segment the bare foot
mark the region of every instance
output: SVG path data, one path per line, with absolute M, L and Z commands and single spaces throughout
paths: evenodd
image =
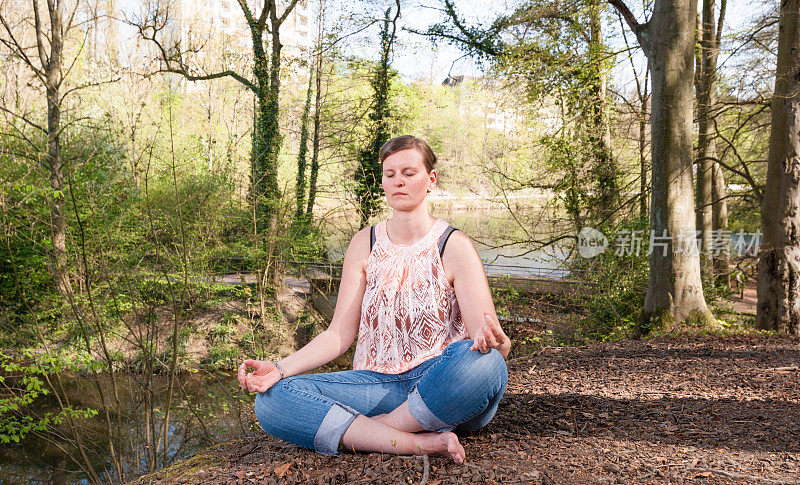
M 421 454 L 442 455 L 451 457 L 455 463 L 460 464 L 464 462 L 465 458 L 465 452 L 456 435 L 451 432 L 444 432 L 440 433 L 432 432 L 427 433 L 417 433 L 419 440 L 417 447 Z

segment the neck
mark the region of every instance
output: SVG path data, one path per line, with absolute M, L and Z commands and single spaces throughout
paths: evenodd
M 423 204 L 412 211 L 393 211 L 393 216 L 387 222 L 394 241 L 399 244 L 412 243 L 418 240 L 426 235 L 437 219 L 429 214 L 426 206 Z

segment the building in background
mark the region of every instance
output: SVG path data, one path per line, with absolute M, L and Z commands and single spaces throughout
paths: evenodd
M 529 118 L 534 117 L 539 128 L 538 133 L 553 133 L 561 127 L 561 119 L 558 114 L 558 108 L 554 99 L 548 98 L 539 106 L 533 108 L 528 104 L 519 102 L 525 97 L 523 92 L 514 92 L 514 86 L 500 85 L 501 81 L 491 78 L 462 75 L 455 76 L 450 75 L 441 84 L 456 92 L 455 102 L 460 116 L 464 118 L 481 119 L 485 128 L 499 133 L 510 134 L 524 132 L 530 134 L 534 132 Z
M 99 67 L 138 71 L 154 70 L 160 63 L 160 53 L 154 43 L 142 38 L 136 25 L 154 17 L 152 13 L 157 7 L 162 12 L 157 21 L 166 23 L 159 36 L 165 46 L 169 45 L 168 38 L 178 40 L 182 51 L 191 51 L 184 57 L 188 64 L 199 69 L 198 74 L 230 67 L 241 71 L 246 76 L 252 69 L 252 37 L 244 15 L 237 0 L 99 0 L 82 13 L 92 22 L 87 22 L 87 61 Z M 296 5 L 280 28 L 284 72 L 293 77 L 292 62 L 308 57 L 314 41 L 312 21 L 314 0 L 301 0 Z M 263 0 L 246 0 L 251 10 L 260 13 L 263 6 Z M 176 79 L 186 90 L 193 90 L 194 83 Z M 278 0 L 278 13 L 281 14 L 289 1 Z M 268 55 L 270 38 L 265 40 Z

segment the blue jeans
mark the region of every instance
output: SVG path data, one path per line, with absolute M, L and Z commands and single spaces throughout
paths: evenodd
M 329 373 L 296 375 L 281 380 L 265 392 L 257 395 L 255 403 L 255 413 L 263 430 L 278 438 L 326 455 L 337 455 L 341 438 L 357 415 L 362 414 L 369 417 L 390 412 L 407 401 L 410 412 L 426 431 L 472 431 L 487 425 L 496 412 L 507 383 L 507 370 L 505 360 L 495 348 L 485 354 L 470 349 L 473 340 L 463 340 L 449 344 L 442 353 L 401 374 L 387 374 L 366 370 L 354 370 Z

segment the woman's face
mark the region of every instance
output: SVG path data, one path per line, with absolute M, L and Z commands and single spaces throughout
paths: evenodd
M 436 173 L 433 169 L 429 174 L 426 170 L 422 155 L 416 149 L 407 149 L 396 152 L 385 159 L 383 163 L 382 185 L 387 197 L 388 205 L 394 209 L 409 210 L 422 203 L 426 197 L 428 188 L 432 188 L 436 180 Z

